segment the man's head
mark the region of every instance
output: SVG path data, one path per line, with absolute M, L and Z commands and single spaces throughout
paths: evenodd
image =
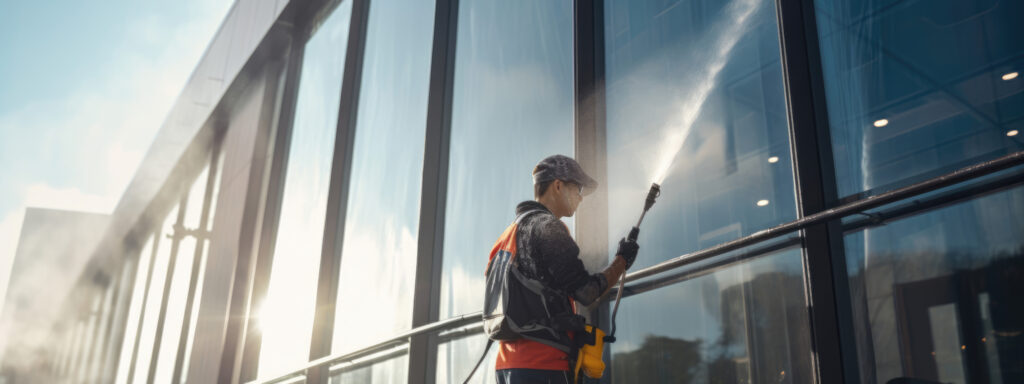
M 578 163 L 571 158 L 561 155 L 552 155 L 539 162 L 533 171 L 535 199 L 543 204 L 558 217 L 569 217 L 573 216 L 584 196 L 590 194 L 597 186 L 597 182 L 585 173 Z

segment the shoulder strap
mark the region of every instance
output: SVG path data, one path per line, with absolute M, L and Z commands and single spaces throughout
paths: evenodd
M 493 339 L 488 338 L 488 340 L 484 350 L 480 358 L 466 379 L 462 384 L 468 384 L 472 378 L 479 367 L 485 359 L 490 348 L 494 341 Z

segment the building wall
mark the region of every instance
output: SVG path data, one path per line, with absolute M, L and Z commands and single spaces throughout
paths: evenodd
M 17 248 L 0 320 L 0 358 L 3 363 L 3 375 L 14 380 L 31 380 L 32 374 L 46 372 L 47 368 L 44 356 L 57 350 L 50 342 L 51 329 L 60 318 L 62 306 L 72 292 L 78 276 L 83 273 L 87 262 L 109 220 L 109 215 L 36 208 L 27 208 L 18 241 Z
M 599 271 L 635 220 L 650 182 L 660 183 L 663 193 L 645 219 L 640 237 L 641 253 L 617 315 L 617 341 L 608 347 L 606 382 L 888 382 L 905 377 L 937 382 L 1019 382 L 1023 319 L 1011 293 L 1019 291 L 1023 202 L 1021 138 L 1024 80 L 1012 76 L 1023 65 L 1016 3 L 853 3 L 828 0 L 656 1 L 559 2 L 343 0 L 339 1 L 238 2 L 197 71 L 225 68 L 221 83 L 194 77 L 181 100 L 209 98 L 207 113 L 173 112 L 168 124 L 199 116 L 184 128 L 165 128 L 144 165 L 154 183 L 130 187 L 106 239 L 142 244 L 156 232 L 155 257 L 194 236 L 198 251 L 181 253 L 199 268 L 191 275 L 194 327 L 178 339 L 178 382 L 264 382 L 283 375 L 312 382 L 461 382 L 484 349 L 478 317 L 486 251 L 513 216 L 514 204 L 532 198 L 531 168 L 550 153 L 574 154 L 603 185 L 566 224 L 578 237 L 587 269 Z M 92 346 L 90 329 L 117 300 L 86 278 L 77 283 L 88 291 L 63 335 L 57 374 L 73 382 L 90 382 L 73 369 Z M 172 284 L 153 284 L 150 303 L 124 313 L 125 335 L 141 334 L 146 343 L 163 337 L 140 332 L 168 316 L 161 307 L 181 292 Z M 190 201 L 204 201 L 211 222 L 190 233 L 187 219 L 166 212 Z M 126 344 L 117 354 L 126 367 L 160 365 Z M 204 166 L 214 183 L 200 199 L 173 179 L 201 180 Z M 154 276 L 139 266 L 132 301 L 149 282 L 173 279 L 169 266 Z M 592 320 L 608 329 L 610 303 L 586 309 Z M 137 373 L 117 382 L 169 382 L 166 376 Z M 480 376 L 492 382 L 493 349 Z M 424 324 L 438 329 L 402 335 Z M 960 179 L 936 178 L 955 171 Z

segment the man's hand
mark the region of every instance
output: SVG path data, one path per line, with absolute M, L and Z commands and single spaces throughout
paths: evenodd
M 616 255 L 622 257 L 626 263 L 626 269 L 628 270 L 633 264 L 636 258 L 638 252 L 639 246 L 636 241 L 628 240 L 626 237 L 620 240 L 617 251 L 616 250 Z

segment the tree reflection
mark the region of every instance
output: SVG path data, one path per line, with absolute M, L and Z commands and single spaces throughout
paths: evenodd
M 698 373 L 702 361 L 700 349 L 702 342 L 699 338 L 693 341 L 661 336 L 648 335 L 639 349 L 629 352 L 616 354 L 613 364 L 613 381 L 617 383 L 649 383 L 672 382 L 685 383 L 692 382 Z

